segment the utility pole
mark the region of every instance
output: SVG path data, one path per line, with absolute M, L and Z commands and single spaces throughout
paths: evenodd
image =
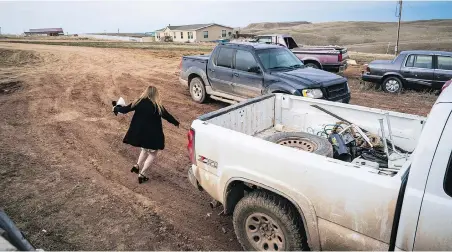
M 117 32 L 119 35 L 119 29 L 118 27 L 118 32 Z
M 1 26 L 0 29 L 0 36 L 2 34 L 1 31 Z
M 398 17 L 398 24 L 397 35 L 397 39 L 395 49 L 395 54 L 397 57 L 398 51 L 399 42 L 400 32 L 401 19 L 402 11 L 402 0 L 399 0 L 398 6 L 399 4 L 399 10 L 398 14 L 395 15 Z

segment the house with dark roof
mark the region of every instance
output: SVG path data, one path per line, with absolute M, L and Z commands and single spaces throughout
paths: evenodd
M 166 27 L 156 31 L 155 34 L 156 41 L 163 41 L 186 42 L 205 42 L 226 39 L 230 39 L 234 28 L 214 23 L 210 23 L 208 24 L 196 24 L 175 26 L 169 25 Z
M 29 29 L 29 31 L 24 33 L 26 34 L 24 35 L 40 35 L 55 36 L 64 35 L 63 29 L 61 28 L 41 28 L 39 29 Z

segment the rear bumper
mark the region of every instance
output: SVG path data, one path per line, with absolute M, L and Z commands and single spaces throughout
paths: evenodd
M 185 80 L 181 78 L 179 78 L 179 81 L 181 85 L 188 88 L 188 80 Z
M 197 167 L 194 165 L 193 165 L 189 168 L 188 173 L 188 178 L 190 183 L 197 189 L 201 191 L 203 190 L 198 181 L 193 172 L 193 169 Z
M 348 66 L 349 65 L 345 62 L 337 64 L 326 64 L 322 65 L 323 69 L 323 70 L 335 72 L 342 72 L 346 70 Z
M 363 75 L 362 73 L 361 79 L 364 81 L 377 83 L 381 82 L 382 78 L 382 76 L 372 75 L 365 73 Z

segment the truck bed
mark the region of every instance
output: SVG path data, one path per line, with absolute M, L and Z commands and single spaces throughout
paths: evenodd
M 408 152 L 413 152 L 416 146 L 426 118 L 418 116 L 352 105 L 334 103 L 322 100 L 312 99 L 282 94 L 273 94 L 254 99 L 204 115 L 200 119 L 212 124 L 247 135 L 259 138 L 264 138 L 269 136 L 278 132 L 304 132 L 316 135 L 324 129 L 325 125 L 334 124 L 340 120 L 312 106 L 316 105 L 347 120 L 363 129 L 378 135 L 380 131 L 380 125 L 378 119 L 385 118 L 387 112 L 390 119 L 394 144 Z M 385 122 L 385 127 L 386 137 L 389 139 L 388 129 Z M 336 160 L 344 164 L 348 163 Z

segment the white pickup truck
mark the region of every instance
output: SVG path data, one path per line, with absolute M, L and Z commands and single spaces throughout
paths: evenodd
M 244 250 L 452 250 L 452 115 L 452 88 L 444 90 L 433 107 L 428 118 L 388 111 L 282 94 L 273 94 L 246 101 L 202 116 L 195 120 L 188 135 L 188 151 L 193 164 L 188 174 L 191 183 L 199 189 L 204 190 L 223 206 L 223 214 L 232 214 L 236 235 Z M 346 162 L 331 157 L 331 147 L 315 137 L 326 125 L 338 123 L 339 119 L 348 121 L 363 131 L 381 135 L 380 140 L 387 139 L 387 146 L 395 145 L 390 156 L 395 153 L 400 157 L 389 166 L 361 159 L 356 162 Z M 313 132 L 313 137 L 292 138 L 298 134 L 310 136 Z M 279 136 L 281 140 L 275 142 L 274 136 Z

